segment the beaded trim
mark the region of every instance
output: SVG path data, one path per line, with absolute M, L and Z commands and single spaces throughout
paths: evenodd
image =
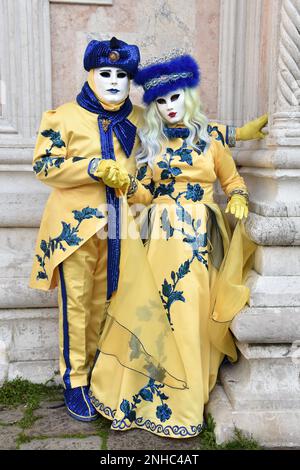
M 138 184 L 136 178 L 130 174 L 128 174 L 130 181 L 129 190 L 128 188 L 127 194 L 127 198 L 131 197 L 137 190 L 138 188 Z
M 160 56 L 154 56 L 148 59 L 141 63 L 139 68 L 144 68 L 151 65 L 161 63 L 167 62 L 171 60 L 180 56 L 189 54 L 191 52 L 187 49 L 179 48 L 174 48 L 167 52 L 167 53 Z
M 100 158 L 93 158 L 90 162 L 88 166 L 88 173 L 90 177 L 97 181 L 98 181 L 101 179 L 96 176 L 95 175 L 95 171 L 97 170 L 100 160 Z
M 229 201 L 234 194 L 238 194 L 242 196 L 246 199 L 247 205 L 249 204 L 249 193 L 246 191 L 242 189 L 235 189 L 230 192 L 227 198 L 227 202 Z
M 228 146 L 231 147 L 235 147 L 236 145 L 236 127 L 234 126 L 227 126 L 227 138 Z
M 184 72 L 180 73 L 175 73 L 167 75 L 163 75 L 159 77 L 156 77 L 152 79 L 147 82 L 145 82 L 144 87 L 143 85 L 144 90 L 148 90 L 153 87 L 157 86 L 159 84 L 164 84 L 171 81 L 175 81 L 181 78 L 184 78 L 193 77 L 193 73 L 191 72 Z

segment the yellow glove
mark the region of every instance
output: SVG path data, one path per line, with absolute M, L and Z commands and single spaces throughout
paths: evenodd
M 233 194 L 227 205 L 225 212 L 226 213 L 231 212 L 229 213 L 233 214 L 236 218 L 241 219 L 248 216 L 248 206 L 246 198 L 244 196 L 237 194 Z
M 262 132 L 261 129 L 267 124 L 268 120 L 268 114 L 266 113 L 258 118 L 247 123 L 243 126 L 239 128 L 236 129 L 236 139 L 245 141 L 248 140 L 260 139 L 264 138 L 267 134 Z
M 127 171 L 119 163 L 114 160 L 110 159 L 104 159 L 100 161 L 97 169 L 95 171 L 95 176 L 101 178 L 105 185 L 114 188 L 119 189 L 123 192 L 126 192 L 130 183 L 130 180 Z

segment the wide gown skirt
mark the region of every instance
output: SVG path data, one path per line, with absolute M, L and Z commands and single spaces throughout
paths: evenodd
M 154 353 L 158 361 L 162 360 L 171 376 L 179 380 L 160 380 L 158 376 L 130 367 L 130 361 L 120 360 L 126 346 L 121 338 L 115 338 L 115 354 L 106 354 L 103 341 L 99 341 L 99 353 L 92 371 L 90 393 L 93 404 L 102 415 L 112 420 L 111 429 L 123 431 L 134 428 L 144 429 L 160 436 L 179 438 L 197 436 L 204 426 L 204 407 L 216 382 L 219 367 L 225 355 L 233 362 L 237 359 L 236 350 L 229 328 L 232 319 L 249 300 L 249 290 L 245 285 L 245 280 L 252 263 L 255 245 L 247 236 L 242 222 L 238 222 L 232 235 L 228 222 L 217 204 L 210 202 L 177 206 L 173 203 L 162 200 L 152 206 L 142 218 L 141 226 L 145 228 L 145 220 L 150 221 L 150 228 L 144 248 L 154 280 L 172 336 L 170 340 L 176 343 L 159 353 L 159 347 Z M 137 272 L 138 258 L 137 242 L 124 239 L 122 245 L 121 272 L 117 296 L 120 301 L 114 299 L 114 309 L 120 320 L 131 312 L 134 302 L 138 304 L 150 299 L 143 298 L 145 290 L 141 281 L 141 272 Z M 159 322 L 151 322 L 151 307 L 146 328 L 149 341 L 157 346 L 161 339 Z M 119 355 L 118 348 L 124 350 Z M 151 294 L 148 286 L 147 296 Z M 143 314 L 141 308 L 139 320 Z M 138 326 L 137 334 L 141 331 Z

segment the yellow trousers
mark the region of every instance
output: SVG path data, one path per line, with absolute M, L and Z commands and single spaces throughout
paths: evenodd
M 58 294 L 59 318 L 60 372 L 66 389 L 88 385 L 90 372 L 94 362 L 98 341 L 104 324 L 107 287 L 106 283 L 107 249 L 107 240 L 101 240 L 96 233 L 58 266 Z

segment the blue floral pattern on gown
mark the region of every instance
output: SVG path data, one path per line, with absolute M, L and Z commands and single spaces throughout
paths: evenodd
M 162 180 L 170 179 L 172 181 L 166 184 L 160 182 L 154 193 L 154 197 L 167 195 L 175 202 L 178 221 L 183 222 L 192 230 L 192 234 L 188 233 L 182 228 L 173 227 L 169 220 L 167 209 L 164 209 L 161 216 L 161 228 L 165 231 L 167 240 L 173 237 L 174 233 L 180 231 L 183 235 L 183 242 L 190 245 L 192 252 L 191 258 L 187 259 L 179 266 L 177 271 L 171 271 L 170 276 L 171 280 L 164 279 L 164 281 L 159 292 L 168 317 L 169 322 L 173 330 L 173 324 L 171 320 L 171 308 L 174 303 L 180 301 L 185 303 L 185 297 L 183 291 L 177 289 L 178 284 L 190 271 L 189 267 L 196 259 L 208 267 L 205 256 L 208 252 L 206 248 L 207 244 L 207 234 L 200 234 L 199 230 L 201 226 L 201 219 L 194 219 L 181 202 L 182 197 L 195 203 L 201 201 L 204 191 L 199 183 L 187 183 L 186 190 L 179 192 L 175 197 L 173 194 L 175 190 L 176 177 L 182 174 L 182 170 L 177 166 L 173 164 L 175 157 L 179 157 L 180 162 L 184 162 L 191 166 L 193 165 L 192 153 L 192 149 L 188 149 L 185 139 L 179 149 L 166 148 L 166 152 L 162 157 L 162 161 L 159 161 L 157 165 L 162 170 L 161 175 Z M 145 168 L 142 173 L 145 175 Z

